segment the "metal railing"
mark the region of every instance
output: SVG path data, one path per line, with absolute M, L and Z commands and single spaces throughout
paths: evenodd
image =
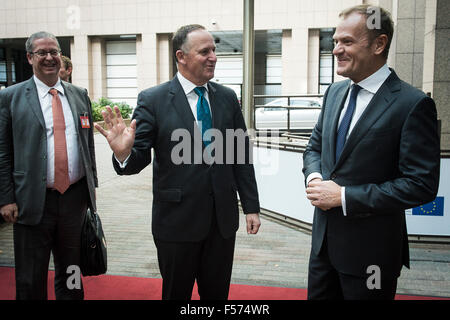
M 291 106 L 291 98 L 322 98 L 324 94 L 304 94 L 302 95 L 253 95 L 253 106 L 254 104 L 253 113 L 253 127 L 257 133 L 259 130 L 256 125 L 256 110 L 260 108 L 268 108 L 266 107 L 275 108 L 286 109 L 287 111 L 286 129 L 277 130 L 283 133 L 286 132 L 291 132 L 291 110 L 295 110 L 308 109 L 308 110 L 315 109 L 321 109 L 321 107 L 303 106 Z M 266 100 L 270 98 L 276 99 L 281 98 L 287 98 L 287 105 L 275 106 L 276 105 L 271 106 L 267 106 L 267 103 L 263 104 L 258 104 L 257 101 L 258 99 L 262 100 L 262 99 Z
M 253 128 L 257 134 L 263 130 L 256 128 L 256 110 L 259 108 L 263 108 L 267 107 L 274 108 L 287 109 L 287 117 L 286 130 L 282 129 L 275 129 L 279 131 L 281 136 L 289 139 L 300 140 L 309 140 L 312 129 L 309 131 L 298 132 L 298 130 L 294 132 L 291 129 L 290 112 L 291 110 L 308 109 L 321 109 L 321 107 L 313 107 L 291 106 L 291 98 L 322 98 L 323 94 L 306 94 L 302 95 L 254 95 L 253 100 L 254 108 L 253 113 Z M 275 99 L 282 98 L 287 98 L 287 106 L 267 106 L 267 103 L 263 104 L 257 104 L 257 99 L 268 99 L 271 98 Z M 279 148 L 294 149 L 297 151 L 304 151 L 304 146 L 293 146 L 292 143 L 282 143 L 278 142 L 277 144 Z M 450 149 L 441 149 L 441 158 L 450 158 Z M 267 141 L 257 141 L 257 143 L 263 145 L 269 145 L 274 148 L 274 144 Z M 441 120 L 438 120 L 438 130 L 441 134 Z M 271 131 L 270 129 L 265 131 Z

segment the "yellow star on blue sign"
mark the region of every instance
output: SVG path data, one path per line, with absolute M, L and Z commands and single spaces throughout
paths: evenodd
M 412 213 L 412 215 L 433 216 L 443 216 L 444 214 L 444 197 L 435 197 L 437 198 L 433 201 L 415 208 L 413 208 Z

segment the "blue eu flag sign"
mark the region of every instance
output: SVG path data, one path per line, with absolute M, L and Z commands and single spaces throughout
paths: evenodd
M 438 197 L 433 201 L 431 202 L 412 209 L 412 215 L 433 216 L 443 216 L 444 214 L 444 197 Z

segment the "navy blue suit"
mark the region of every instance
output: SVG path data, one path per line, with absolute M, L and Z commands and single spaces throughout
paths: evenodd
M 335 83 L 330 86 L 324 96 L 322 111 L 304 154 L 304 167 L 303 172 L 306 178 L 312 172 L 320 172 L 325 180 L 332 180 L 341 186 L 345 186 L 345 195 L 347 216 L 343 215 L 342 206 L 326 211 L 315 208 L 312 237 L 312 255 L 317 256 L 323 254 L 328 258 L 331 265 L 340 273 L 360 277 L 368 277 L 367 268 L 372 265 L 379 266 L 382 278 L 395 279 L 400 275 L 402 265 L 409 267 L 409 253 L 405 214 L 405 210 L 434 200 L 438 191 L 440 162 L 440 145 L 437 126 L 437 114 L 434 101 L 419 90 L 400 80 L 393 71 L 374 96 L 349 136 L 339 159 L 335 162 L 335 146 L 338 121 L 350 84 L 350 80 Z
M 155 87 L 142 91 L 138 97 L 137 107 L 133 115 L 137 126 L 135 140 L 131 155 L 125 168 L 121 169 L 117 162 L 113 159 L 115 169 L 118 174 L 136 174 L 152 162 L 151 148 L 154 150 L 153 167 L 153 186 L 152 231 L 158 250 L 160 269 L 163 276 L 163 298 L 174 299 L 186 299 L 190 297 L 189 287 L 193 290 L 190 283 L 184 284 L 184 280 L 177 280 L 179 275 L 167 274 L 172 265 L 184 264 L 188 268 L 189 261 L 172 261 L 180 256 L 169 257 L 170 250 L 163 244 L 174 243 L 189 244 L 201 242 L 212 237 L 220 236 L 210 251 L 209 257 L 218 256 L 207 263 L 209 270 L 227 268 L 226 275 L 218 275 L 217 278 L 226 278 L 221 289 L 211 287 L 211 291 L 220 291 L 224 293 L 218 295 L 207 293 L 203 297 L 223 299 L 228 293 L 228 286 L 233 256 L 235 234 L 239 226 L 238 192 L 244 213 L 259 213 L 259 202 L 253 165 L 249 161 L 249 137 L 245 138 L 244 148 L 237 150 L 238 142 L 233 142 L 231 150 L 227 150 L 225 140 L 227 129 L 246 131 L 244 119 L 235 93 L 230 89 L 212 82 L 208 82 L 208 93 L 212 114 L 212 127 L 220 132 L 224 138 L 223 149 L 223 163 L 208 164 L 204 161 L 195 161 L 195 150 L 202 152 L 204 146 L 201 140 L 193 138 L 201 134 L 179 80 L 176 77 L 170 81 Z M 176 129 L 183 129 L 189 133 L 192 148 L 189 163 L 175 164 L 172 160 L 172 151 L 181 141 L 172 141 L 172 135 Z M 240 164 L 236 163 L 239 157 L 239 152 L 244 152 L 246 161 Z M 223 246 L 228 247 L 228 258 L 222 261 L 221 252 L 226 251 Z M 227 156 L 232 150 L 234 162 L 226 163 Z M 167 292 L 177 290 L 177 287 L 185 287 L 182 294 Z M 175 281 L 175 289 L 170 289 L 165 285 Z M 227 245 L 222 245 L 224 239 L 230 239 Z M 206 266 L 191 266 L 197 270 Z

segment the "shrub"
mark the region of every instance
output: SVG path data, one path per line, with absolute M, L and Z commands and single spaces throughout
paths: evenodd
M 113 106 L 118 106 L 122 116 L 122 118 L 126 119 L 130 118 L 130 114 L 131 115 L 133 110 L 132 109 L 129 105 L 124 102 L 119 102 L 121 103 L 114 102 L 106 98 L 103 97 L 98 100 L 98 102 L 94 101 L 90 102 L 92 103 L 92 113 L 94 122 L 103 121 L 103 117 L 102 116 L 101 111 L 105 109 L 106 106 L 111 106 L 109 107 L 113 108 Z

